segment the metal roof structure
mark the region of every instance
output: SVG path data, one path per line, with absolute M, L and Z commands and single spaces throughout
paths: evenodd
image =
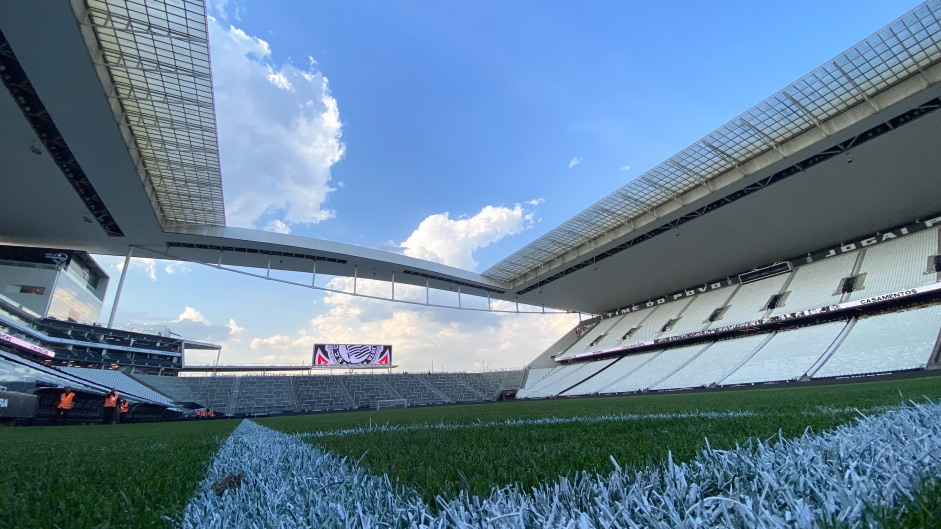
M 834 59 L 750 109 L 671 158 L 640 176 L 483 272 L 482 276 L 519 285 L 531 279 L 535 271 L 559 260 L 566 262 L 569 253 L 572 259 L 598 248 L 598 239 L 616 229 L 633 223 L 645 215 L 657 216 L 655 210 L 672 200 L 683 206 L 682 195 L 701 186 L 713 192 L 712 181 L 730 171 L 744 173 L 742 167 L 751 160 L 770 152 L 782 160 L 791 154 L 786 143 L 813 128 L 820 128 L 827 137 L 834 132 L 828 123 L 842 113 L 860 104 L 869 104 L 875 112 L 881 110 L 873 101 L 873 97 L 911 77 L 921 75 L 929 68 L 941 62 L 941 0 L 932 0 L 923 4 Z
M 138 171 L 161 225 L 182 224 L 225 225 L 224 207 L 214 108 L 206 14 L 203 2 L 190 0 L 87 0 L 72 3 L 101 82 Z

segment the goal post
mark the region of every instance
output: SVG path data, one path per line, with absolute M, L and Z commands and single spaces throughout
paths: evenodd
M 407 399 L 385 399 L 383 400 L 377 400 L 375 404 L 375 408 L 377 411 L 379 410 L 391 408 L 407 408 Z

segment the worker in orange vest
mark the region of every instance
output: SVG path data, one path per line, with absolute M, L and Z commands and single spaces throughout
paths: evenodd
M 66 386 L 61 394 L 60 394 L 58 403 L 55 411 L 57 418 L 61 421 L 61 425 L 65 425 L 67 420 L 68 415 L 74 404 L 75 393 L 73 393 L 71 387 Z
M 113 387 L 105 397 L 103 414 L 104 412 L 103 424 L 114 424 L 117 420 L 117 408 L 119 396 L 115 389 Z
M 129 402 L 125 399 L 120 400 L 120 422 L 123 423 L 125 422 L 127 414 L 129 410 Z

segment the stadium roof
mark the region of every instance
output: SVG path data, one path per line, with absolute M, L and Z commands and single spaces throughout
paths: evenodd
M 0 207 L 0 243 L 70 249 L 122 256 L 132 247 L 138 256 L 191 260 L 202 263 L 268 269 L 393 281 L 542 306 L 596 313 L 722 277 L 937 212 L 941 193 L 941 111 L 941 25 L 941 0 L 928 1 L 841 56 L 736 119 L 482 274 L 396 254 L 328 241 L 225 226 L 203 4 L 196 0 L 79 0 L 52 3 L 12 0 L 0 3 L 0 75 L 7 90 L 0 90 L 0 165 L 6 175 Z
M 124 137 L 140 178 L 162 225 L 175 223 L 225 226 L 223 197 L 216 129 L 205 8 L 202 2 L 189 0 L 166 2 L 155 0 L 88 0 L 85 6 L 75 1 L 76 14 L 105 92 L 113 102 L 111 106 Z
M 833 131 L 824 124 L 860 103 L 871 105 L 875 111 L 882 110 L 873 103 L 873 97 L 909 78 L 921 74 L 941 61 L 940 1 L 935 0 L 923 5 L 887 26 L 844 53 L 770 97 L 560 225 L 486 270 L 482 275 L 518 285 L 529 275 L 548 264 L 569 261 L 597 248 L 600 238 L 626 225 L 634 229 L 637 222 L 665 204 L 676 201 L 678 206 L 685 205 L 682 195 L 701 186 L 714 191 L 713 181 L 729 172 L 741 172 L 743 165 L 769 152 L 773 159 L 784 159 L 793 151 L 787 143 L 810 129 L 819 128 L 828 136 Z

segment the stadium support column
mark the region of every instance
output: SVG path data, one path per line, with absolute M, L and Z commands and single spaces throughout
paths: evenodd
M 358 268 L 358 265 L 354 265 L 354 279 L 353 290 L 353 294 L 356 295 L 357 291 Z
M 129 246 L 127 252 L 117 290 L 115 296 L 107 327 L 109 328 L 113 328 L 113 326 L 120 298 L 123 288 L 130 261 L 132 255 L 133 247 Z
M 312 278 L 311 287 L 315 289 L 316 278 L 317 260 L 316 262 L 316 258 L 313 263 Z
M 391 298 L 394 302 L 395 298 L 395 275 L 393 270 L 392 273 L 391 294 Z

